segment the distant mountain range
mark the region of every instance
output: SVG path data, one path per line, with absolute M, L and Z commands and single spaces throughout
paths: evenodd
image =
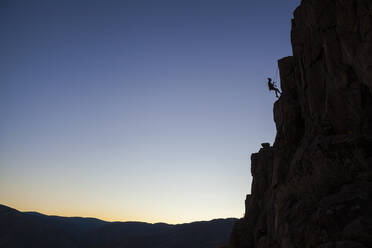
M 21 212 L 6 206 L 0 204 L 0 248 L 80 248 L 120 248 L 124 247 L 137 248 L 181 248 L 185 247 L 200 248 L 217 248 L 227 244 L 233 226 L 237 219 L 232 218 L 226 219 L 217 219 L 209 221 L 203 221 L 184 224 L 173 225 L 162 223 L 152 224 L 141 222 L 108 222 L 93 218 L 71 217 L 50 216 L 34 212 Z

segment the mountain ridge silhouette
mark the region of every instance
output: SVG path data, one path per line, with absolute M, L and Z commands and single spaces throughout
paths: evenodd
M 0 204 L 0 247 L 8 248 L 29 247 L 66 247 L 82 248 L 89 247 L 137 247 L 141 248 L 152 247 L 218 247 L 228 243 L 229 236 L 233 225 L 237 219 L 233 218 L 221 219 L 216 219 L 209 221 L 200 221 L 182 224 L 176 224 L 136 222 L 137 221 L 121 222 L 117 221 L 113 222 L 104 221 L 96 218 L 76 217 L 65 217 L 61 216 L 47 215 L 37 212 L 22 212 L 12 208 Z

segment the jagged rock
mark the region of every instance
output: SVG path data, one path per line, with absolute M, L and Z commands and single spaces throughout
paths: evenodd
M 261 144 L 262 148 L 269 148 L 270 147 L 270 143 L 263 143 Z
M 372 0 L 303 0 L 300 6 L 295 10 L 291 35 L 293 55 L 278 61 L 280 72 L 282 94 L 274 106 L 274 119 L 278 132 L 273 146 L 262 144 L 260 151 L 251 155 L 251 170 L 253 178 L 251 195 L 246 199 L 246 212 L 244 218 L 237 222 L 231 237 L 231 246 L 252 248 L 265 247 L 279 248 L 304 247 L 334 248 L 353 247 L 372 247 L 372 62 Z

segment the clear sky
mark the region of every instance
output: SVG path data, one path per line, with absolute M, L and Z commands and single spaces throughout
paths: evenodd
M 239 217 L 243 216 L 245 195 L 251 190 L 250 154 L 259 150 L 261 142 L 273 142 L 276 133 L 271 109 L 276 96 L 267 90 L 266 77 L 275 77 L 276 60 L 292 54 L 290 43 L 290 23 L 293 11 L 300 1 L 296 0 L 95 0 L 22 0 L 1 0 L 0 8 L 0 203 L 17 209 L 66 216 L 91 216 L 106 220 L 180 223 L 224 217 Z

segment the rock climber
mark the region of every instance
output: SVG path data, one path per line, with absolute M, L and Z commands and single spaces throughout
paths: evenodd
M 274 90 L 277 98 L 279 98 L 278 93 L 281 94 L 280 90 L 279 90 L 275 84 L 276 83 L 271 81 L 273 80 L 270 78 L 268 78 L 268 86 L 270 91 Z

